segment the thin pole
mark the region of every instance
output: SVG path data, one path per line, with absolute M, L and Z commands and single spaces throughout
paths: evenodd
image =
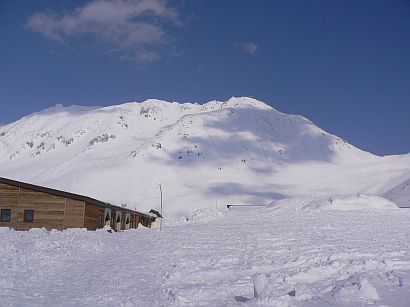
M 160 183 L 159 186 L 161 199 L 160 208 L 161 219 L 160 222 L 160 232 L 162 228 L 163 212 L 163 202 L 162 187 Z

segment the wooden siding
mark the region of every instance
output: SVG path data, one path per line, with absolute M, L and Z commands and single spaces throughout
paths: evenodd
M 135 215 L 134 218 L 135 219 L 134 222 L 134 228 L 138 228 L 138 226 L 141 221 L 141 216 L 137 215 Z
M 85 203 L 81 201 L 74 200 L 69 198 L 66 198 L 64 219 L 63 228 L 67 228 L 86 227 L 85 224 L 84 218 L 85 210 Z
M 84 227 L 90 230 L 95 230 L 99 228 L 103 228 L 105 224 L 105 217 L 104 212 L 111 211 L 111 221 L 108 222 L 114 230 L 118 231 L 131 228 L 137 228 L 139 223 L 147 227 L 150 227 L 155 218 L 124 208 L 119 208 L 103 202 L 83 196 L 50 189 L 10 180 L 4 178 L 0 178 L 0 209 L 11 209 L 10 221 L 0 221 L 0 227 L 9 227 L 19 230 L 27 230 L 31 228 L 37 228 L 44 227 L 48 229 L 56 229 L 61 230 L 67 228 L 80 227 Z M 32 222 L 24 221 L 24 210 L 34 210 L 34 218 Z M 129 218 L 129 224 L 125 223 Z M 117 217 L 119 221 L 117 224 Z
M 11 209 L 11 217 L 10 222 L 2 222 L 0 219 L 0 227 L 16 227 L 17 225 L 18 201 L 19 203 L 19 189 L 20 188 L 0 183 L 0 209 Z
M 116 220 L 116 210 L 114 207 L 111 211 L 111 225 L 110 223 L 111 228 L 115 230 Z
M 65 202 L 65 198 L 31 190 L 20 188 L 19 206 L 18 215 L 19 229 L 25 230 L 27 229 L 45 227 L 49 229 L 63 229 Z M 34 210 L 34 221 L 31 223 L 26 223 L 23 218 L 24 212 L 26 209 Z
M 85 207 L 84 222 L 84 226 L 89 230 L 94 230 L 105 227 L 104 226 L 104 208 L 87 203 L 86 203 Z
M 19 230 L 27 230 L 31 228 L 39 228 L 44 227 L 48 229 L 62 229 L 70 227 L 83 227 L 84 202 L 77 201 L 46 193 L 4 184 L 0 183 L 0 209 L 11 209 L 11 217 L 10 222 L 6 222 L 0 221 L 0 227 L 10 227 Z M 24 210 L 34 210 L 34 218 L 33 222 L 24 222 Z
M 126 228 L 126 223 L 125 225 L 126 221 L 126 214 L 127 213 L 123 212 L 121 214 L 121 230 L 125 230 Z
M 145 217 L 141 217 L 141 219 L 140 223 L 144 226 L 148 228 L 152 228 L 151 227 L 153 220 L 151 218 Z

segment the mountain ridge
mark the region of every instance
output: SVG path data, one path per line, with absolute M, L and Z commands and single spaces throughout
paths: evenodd
M 379 195 L 387 192 L 388 182 L 396 182 L 400 185 L 410 178 L 410 155 L 380 157 L 359 149 L 340 138 L 328 133 L 303 116 L 285 114 L 258 100 L 246 97 L 234 97 L 225 102 L 211 101 L 205 104 L 167 102 L 151 98 L 141 103 L 131 102 L 106 107 L 56 106 L 28 115 L 13 123 L 0 127 L 0 176 L 48 186 L 86 195 L 119 204 L 125 203 L 138 209 L 148 210 L 152 207 L 157 208 L 158 203 L 150 201 L 158 198 L 158 183 L 162 184 L 167 193 L 170 216 L 179 216 L 216 203 L 237 203 L 266 204 L 273 200 L 293 196 L 360 193 L 364 192 Z M 305 182 L 304 177 L 312 177 L 311 182 Z

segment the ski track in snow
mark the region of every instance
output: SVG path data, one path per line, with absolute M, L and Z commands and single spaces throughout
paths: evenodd
M 1 306 L 255 306 L 362 306 L 370 304 L 390 306 L 407 306 L 410 301 L 410 209 L 382 209 L 341 211 L 334 210 L 302 209 L 296 206 L 289 205 L 262 209 L 235 209 L 210 222 L 166 227 L 161 232 L 157 229 L 140 229 L 117 233 L 109 233 L 103 230 L 94 232 L 76 229 L 49 232 L 41 229 L 21 232 L 0 228 L 0 272 Z

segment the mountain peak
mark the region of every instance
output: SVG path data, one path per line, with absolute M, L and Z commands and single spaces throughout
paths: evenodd
M 231 97 L 227 102 L 227 104 L 235 105 L 241 107 L 249 107 L 247 106 L 255 107 L 261 109 L 273 109 L 274 111 L 274 108 L 264 102 L 261 101 L 251 97 Z
M 362 192 L 376 176 L 366 180 L 355 170 L 361 165 L 373 165 L 385 160 L 358 149 L 339 138 L 324 131 L 303 117 L 281 113 L 265 103 L 250 97 L 233 97 L 226 101 L 213 101 L 203 104 L 170 102 L 154 99 L 105 107 L 56 106 L 25 117 L 0 129 L 0 176 L 83 194 L 116 204 L 126 203 L 141 210 L 155 209 L 158 184 L 162 184 L 167 194 L 168 214 L 176 216 L 207 206 L 213 202 L 224 203 L 268 203 L 275 199 L 312 193 L 346 192 L 352 190 Z M 395 161 L 408 162 L 409 156 Z M 347 169 L 351 174 L 346 177 Z

